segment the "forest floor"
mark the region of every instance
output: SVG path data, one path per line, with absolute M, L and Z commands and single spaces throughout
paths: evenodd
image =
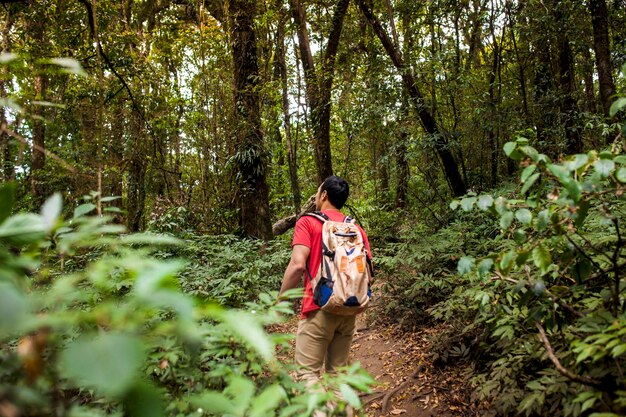
M 401 416 L 413 417 L 456 416 L 473 416 L 477 414 L 469 400 L 470 388 L 463 373 L 463 368 L 452 366 L 440 367 L 435 365 L 430 357 L 431 339 L 443 329 L 427 326 L 407 332 L 394 325 L 380 325 L 376 305 L 357 318 L 357 330 L 353 340 L 351 351 L 351 362 L 357 362 L 379 382 L 372 393 L 361 397 L 365 407 L 366 417 Z M 298 320 L 297 315 L 281 326 L 279 331 L 296 334 Z M 280 356 L 282 360 L 293 361 L 293 344 L 290 352 L 281 352 Z

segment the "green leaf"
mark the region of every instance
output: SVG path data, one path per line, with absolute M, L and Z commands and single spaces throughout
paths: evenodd
M 141 381 L 135 383 L 127 393 L 124 398 L 123 402 L 125 411 L 124 415 L 130 417 L 142 417 L 146 416 L 157 417 L 161 417 L 165 415 L 165 405 L 162 397 L 155 387 L 145 382 Z
M 505 154 L 510 158 L 513 152 L 516 148 L 517 147 L 517 143 L 515 142 L 507 142 L 503 147 Z
M 525 182 L 534 172 L 537 168 L 537 166 L 535 165 L 530 165 L 526 167 L 522 173 L 521 178 L 520 176 L 521 182 Z
M 621 344 L 614 347 L 611 352 L 611 356 L 614 358 L 616 358 L 619 356 L 623 355 L 626 351 L 626 344 Z
M 599 159 L 594 163 L 594 167 L 597 173 L 598 172 L 602 178 L 607 178 L 615 168 L 615 164 L 612 160 L 604 159 Z
M 477 205 L 481 210 L 485 211 L 489 209 L 494 203 L 494 198 L 490 195 L 481 195 L 478 199 Z
M 15 201 L 16 184 L 14 182 L 10 182 L 5 184 L 0 187 L 0 224 L 9 217 L 12 211 Z
M 499 196 L 495 201 L 494 205 L 498 214 L 501 215 L 508 211 L 507 205 L 507 201 L 501 196 Z
M 480 277 L 483 278 L 487 275 L 489 274 L 494 263 L 493 259 L 489 258 L 486 258 L 479 262 L 477 269 Z
M 542 174 L 538 173 L 535 173 L 528 178 L 521 190 L 521 194 L 526 194 L 526 193 L 534 184 L 540 176 Z
M 261 394 L 254 398 L 248 413 L 249 417 L 262 417 L 266 416 L 268 412 L 272 411 L 278 408 L 280 404 L 287 396 L 285 390 L 279 385 L 275 384 L 265 389 Z
M 6 337 L 12 335 L 19 330 L 24 321 L 28 316 L 30 308 L 29 304 L 25 296 L 14 286 L 7 282 L 0 282 L 0 340 L 6 340 Z
M 361 408 L 361 402 L 358 395 L 349 385 L 345 384 L 340 384 L 339 388 L 342 396 L 344 400 L 354 408 Z
M 138 272 L 134 288 L 134 290 L 140 298 L 150 299 L 157 291 L 164 289 L 174 289 L 178 287 L 178 280 L 176 276 L 177 272 L 181 270 L 184 266 L 183 261 L 153 261 L 149 263 L 137 264 Z
M 547 169 L 558 179 L 560 183 L 564 184 L 571 180 L 572 178 L 570 175 L 570 171 L 561 165 L 553 164 L 548 164 Z
M 31 213 L 21 213 L 10 217 L 0 226 L 0 239 L 12 245 L 18 246 L 22 246 L 30 244 L 42 239 L 45 237 L 45 229 L 43 220 L 41 216 Z
M 514 241 L 519 245 L 522 245 L 526 240 L 526 233 L 524 230 L 518 229 L 514 231 L 513 237 Z
M 540 268 L 543 274 L 551 264 L 552 260 L 549 250 L 541 244 L 533 249 L 532 254 L 533 260 L 536 266 Z
M 619 182 L 624 183 L 626 183 L 626 167 L 620 167 L 616 174 L 616 178 Z
M 525 225 L 531 224 L 532 220 L 532 214 L 528 209 L 524 208 L 517 210 L 515 214 L 515 218 L 521 223 Z
M 117 200 L 122 198 L 119 196 L 109 196 L 101 198 L 100 202 L 108 202 Z
M 590 202 L 586 201 L 580 204 L 579 203 L 578 209 L 574 214 L 575 224 L 577 227 L 581 227 L 586 219 L 589 212 L 590 206 Z
M 508 211 L 501 215 L 499 225 L 500 223 L 500 227 L 502 230 L 506 230 L 510 227 L 513 220 L 514 216 L 513 212 Z
M 459 261 L 457 267 L 458 272 L 462 275 L 464 275 L 470 272 L 474 267 L 475 263 L 475 259 L 471 257 L 463 256 Z
M 82 76 L 87 76 L 87 74 L 78 61 L 72 58 L 53 58 L 48 61 L 55 65 L 59 66 L 63 68 L 65 72 Z
M 500 271 L 504 274 L 508 274 L 513 265 L 513 261 L 514 261 L 517 255 L 517 252 L 513 251 L 508 251 L 510 252 L 505 253 L 502 258 L 499 265 L 500 267 Z
M 64 109 L 67 107 L 65 105 L 46 101 L 35 100 L 30 102 L 32 105 L 36 105 L 44 107 L 50 107 Z
M 573 159 L 567 163 L 569 169 L 573 171 L 576 171 L 583 167 L 588 163 L 589 159 L 588 155 L 584 154 L 576 154 Z
M 523 153 L 534 161 L 538 160 L 539 155 L 538 151 L 534 148 L 530 146 L 526 145 L 527 146 L 521 146 L 520 149 Z
M 137 337 L 119 333 L 104 333 L 92 339 L 82 338 L 70 343 L 68 347 L 61 353 L 58 370 L 60 374 L 74 382 L 77 387 L 91 388 L 109 397 L 117 397 L 126 393 L 132 386 L 137 377 L 145 356 L 141 342 Z
M 50 197 L 48 198 L 42 207 L 41 214 L 44 226 L 47 231 L 50 231 L 54 226 L 61 213 L 62 209 L 62 198 L 60 193 L 55 193 Z
M 462 199 L 460 204 L 462 209 L 467 212 L 472 210 L 472 208 L 477 199 L 475 198 L 477 197 L 467 197 Z
M 535 224 L 535 229 L 537 232 L 541 232 L 545 230 L 546 228 L 550 223 L 550 218 L 548 210 L 542 210 L 537 216 Z
M 224 393 L 234 399 L 235 413 L 243 416 L 245 412 L 248 408 L 251 402 L 255 392 L 255 384 L 249 379 L 244 377 L 236 376 L 231 378 L 228 386 L 224 391 Z
M 208 414 L 221 415 L 230 415 L 235 413 L 236 407 L 226 395 L 222 393 L 212 391 L 208 391 L 196 396 L 191 397 L 190 402 L 195 408 L 201 408 L 203 412 L 207 412 Z
M 584 412 L 592 407 L 594 407 L 593 406 L 597 400 L 597 398 L 595 397 L 591 397 L 593 398 L 590 398 L 583 403 L 581 408 L 581 412 Z
M 626 106 L 626 98 L 622 97 L 621 97 L 612 103 L 612 104 L 609 111 L 610 117 L 612 117 Z
M 449 208 L 454 211 L 455 210 L 459 207 L 460 203 L 459 200 L 455 200 L 457 199 L 453 200 L 452 200 L 449 205 Z
M 96 205 L 95 205 L 91 203 L 87 203 L 85 204 L 79 205 L 79 206 L 75 208 L 73 218 L 75 219 L 85 215 L 96 209 Z
M 572 266 L 572 274 L 578 283 L 581 283 L 588 278 L 591 274 L 592 269 L 592 265 L 590 261 L 585 258 L 580 258 L 577 263 Z
M 227 325 L 229 330 L 238 336 L 241 340 L 245 342 L 247 346 L 257 352 L 267 361 L 271 360 L 273 356 L 274 347 L 269 337 L 265 332 L 261 324 L 255 315 L 242 311 L 231 311 L 215 310 L 211 313 L 218 319 Z
M 573 179 L 570 180 L 564 184 L 565 188 L 568 192 L 568 196 L 576 203 L 580 201 L 582 190 L 580 183 Z
M 517 252 L 517 258 L 516 256 L 515 262 L 517 266 L 521 266 L 525 264 L 530 257 L 532 252 L 528 251 Z

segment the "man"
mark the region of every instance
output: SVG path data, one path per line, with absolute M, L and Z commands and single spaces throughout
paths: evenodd
M 317 382 L 324 363 L 326 372 L 335 373 L 337 368 L 348 365 L 350 347 L 354 332 L 356 315 L 342 316 L 323 311 L 314 303 L 311 282 L 311 274 L 315 275 L 322 260 L 321 246 L 323 225 L 321 221 L 311 216 L 303 216 L 296 222 L 292 247 L 292 254 L 290 262 L 285 272 L 279 295 L 288 290 L 297 287 L 304 274 L 304 294 L 300 319 L 296 339 L 295 361 L 302 367 L 299 375 L 309 386 Z M 345 180 L 336 176 L 330 176 L 319 186 L 315 199 L 316 210 L 326 214 L 330 220 L 342 222 L 347 218 L 340 210 L 344 205 L 349 195 L 349 185 Z M 359 227 L 369 256 L 370 248 L 366 233 Z

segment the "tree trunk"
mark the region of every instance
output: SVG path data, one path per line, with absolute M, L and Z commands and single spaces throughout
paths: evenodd
M 600 97 L 603 110 L 605 115 L 608 116 L 610 107 L 613 99 L 612 97 L 615 93 L 615 87 L 612 74 L 612 66 L 610 52 L 610 45 L 607 6 L 605 0 L 589 0 L 589 8 L 592 20 L 594 49 L 598 74 Z
M 592 59 L 589 48 L 583 45 L 581 49 L 582 63 L 582 69 L 584 85 L 584 91 L 586 100 L 584 108 L 588 112 L 593 113 L 597 112 L 596 98 L 594 89 L 593 72 L 594 68 Z
M 583 144 L 580 132 L 583 129 L 578 125 L 579 111 L 574 96 L 573 57 L 568 36 L 561 35 L 559 54 L 559 59 L 560 85 L 562 96 L 562 112 L 565 118 L 564 126 L 565 130 L 567 152 L 571 154 L 581 153 L 583 150 Z
M 574 154 L 582 152 L 583 148 L 583 144 L 580 132 L 583 129 L 578 126 L 579 111 L 574 96 L 575 89 L 574 72 L 574 62 L 573 55 L 569 39 L 565 29 L 570 23 L 567 19 L 567 14 L 562 9 L 563 6 L 555 3 L 553 8 L 558 34 L 558 40 L 559 86 L 561 94 L 561 113 L 565 119 L 564 123 L 567 153 Z
M 332 20 L 332 26 L 326 47 L 322 56 L 319 71 L 316 71 L 307 30 L 305 10 L 299 0 L 290 0 L 293 18 L 297 26 L 300 57 L 304 71 L 304 75 L 306 86 L 306 96 L 311 115 L 311 120 L 314 138 L 314 155 L 320 184 L 325 178 L 333 174 L 330 143 L 331 92 L 334 76 L 334 66 L 345 15 L 346 15 L 350 0 L 339 0 L 336 5 Z
M 130 140 L 127 146 L 127 156 L 126 158 L 129 162 L 128 170 L 127 201 L 127 227 L 132 233 L 142 229 L 145 206 L 146 192 L 145 176 L 147 168 L 146 163 L 145 153 L 148 149 L 145 145 L 146 139 L 143 129 L 143 122 L 136 112 L 131 112 L 131 131 Z
M 231 40 L 231 50 L 234 66 L 235 107 L 236 133 L 238 149 L 235 159 L 235 168 L 238 181 L 238 197 L 240 212 L 240 225 L 244 233 L 249 236 L 267 240 L 273 237 L 269 209 L 269 192 L 266 179 L 267 171 L 267 154 L 261 129 L 260 100 L 258 89 L 259 77 L 256 34 L 255 29 L 256 3 L 252 0 L 229 0 L 229 20 Z
M 46 129 L 44 121 L 45 113 L 44 107 L 35 105 L 32 110 L 33 114 L 32 136 L 33 140 L 33 147 L 31 165 L 31 192 L 36 206 L 41 204 L 45 195 L 42 173 L 45 163 L 45 133 Z M 35 44 L 35 49 L 33 58 L 41 58 L 49 51 L 45 51 L 45 19 L 43 19 L 29 24 L 32 35 L 32 40 Z M 48 79 L 47 74 L 39 73 L 34 75 L 34 90 L 35 100 L 42 101 L 46 99 Z
M 297 168 L 296 149 L 293 142 L 291 132 L 291 119 L 289 109 L 288 78 L 286 60 L 285 31 L 285 16 L 281 15 L 278 28 L 277 51 L 277 63 L 281 83 L 282 97 L 282 106 L 285 137 L 290 184 L 293 197 L 294 209 L 296 213 L 301 205 L 301 193 L 298 181 L 297 172 Z
M 451 152 L 449 141 L 446 134 L 440 130 L 433 116 L 417 86 L 409 68 L 405 64 L 400 53 L 393 45 L 390 38 L 383 28 L 380 22 L 366 4 L 364 0 L 356 0 L 359 7 L 374 30 L 401 76 L 413 105 L 420 118 L 425 131 L 434 138 L 435 149 L 443 165 L 443 169 L 452 191 L 455 196 L 460 196 L 466 193 L 466 186 L 459 172 L 458 166 L 457 162 Z
M 2 171 L 2 180 L 7 181 L 15 180 L 15 170 L 12 152 L 12 141 L 10 136 L 4 132 L 0 132 L 0 150 L 1 154 L 0 159 L 2 163 L 0 167 Z M 6 9 L 7 16 L 5 24 L 2 29 L 2 41 L 1 48 L 2 52 L 9 52 L 11 48 L 10 32 L 14 22 L 13 14 L 10 8 Z M 8 73 L 9 69 L 4 65 L 1 70 L 0 83 L 0 97 L 6 97 L 8 94 L 5 80 L 9 79 Z M 6 107 L 3 106 L 0 110 L 0 125 L 7 126 L 8 122 L 6 116 Z
M 541 143 L 547 144 L 551 142 L 548 136 L 548 129 L 552 126 L 553 116 L 550 103 L 546 103 L 549 93 L 552 88 L 552 80 L 551 61 L 547 39 L 539 39 L 534 48 L 534 56 L 536 60 L 534 67 L 535 72 L 534 77 L 534 84 L 533 99 L 535 106 L 534 116 L 537 135 L 537 140 Z
M 31 191 L 36 204 L 43 202 L 45 194 L 44 185 L 41 173 L 45 164 L 45 134 L 46 128 L 43 120 L 44 116 L 44 108 L 41 106 L 35 106 L 33 110 L 34 119 L 33 124 L 33 146 L 31 168 Z M 43 74 L 39 74 L 35 76 L 34 84 L 36 100 L 43 101 L 45 99 L 48 81 L 47 76 Z

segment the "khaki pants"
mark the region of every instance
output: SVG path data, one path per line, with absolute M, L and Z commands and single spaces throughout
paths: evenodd
M 327 373 L 336 373 L 337 368 L 349 365 L 349 354 L 355 327 L 356 316 L 340 316 L 318 310 L 308 314 L 307 318 L 299 321 L 296 339 L 295 362 L 302 367 L 298 372 L 298 378 L 304 382 L 309 388 L 319 381 L 321 371 L 323 367 Z M 315 417 L 322 417 L 327 414 L 316 412 Z M 347 415 L 353 415 L 350 408 Z

